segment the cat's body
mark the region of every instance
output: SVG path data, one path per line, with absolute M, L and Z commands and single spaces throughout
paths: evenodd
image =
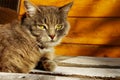
M 37 68 L 40 68 L 45 70 L 52 71 L 55 69 L 56 65 L 54 61 L 53 60 L 54 46 L 55 46 L 60 43 L 61 39 L 68 33 L 69 29 L 69 25 L 66 19 L 67 18 L 67 14 L 69 10 L 72 5 L 72 3 L 70 3 L 60 8 L 51 6 L 42 6 L 38 7 L 33 5 L 27 1 L 25 1 L 26 15 L 27 16 L 22 19 L 21 23 L 18 21 L 13 21 L 12 23 L 0 26 L 0 71 L 5 72 L 12 72 L 27 73 L 31 70 L 37 66 Z
M 40 58 L 41 54 L 40 55 L 38 47 L 34 40 L 30 35 L 25 33 L 24 31 L 18 24 L 18 22 L 15 26 L 15 22 L 13 26 L 12 24 L 12 28 L 10 24 L 5 25 L 2 27 L 0 27 L 0 71 L 5 72 L 24 72 L 24 73 L 28 72 L 35 67 Z

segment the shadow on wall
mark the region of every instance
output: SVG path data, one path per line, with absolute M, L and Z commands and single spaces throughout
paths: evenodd
M 11 9 L 7 8 L 0 7 L 0 24 L 4 24 L 9 23 L 16 19 L 18 19 L 18 15 L 17 12 Z
M 16 11 L 17 12 L 19 12 L 20 1 L 22 0 L 0 0 L 0 7 L 3 7 L 12 9 Z

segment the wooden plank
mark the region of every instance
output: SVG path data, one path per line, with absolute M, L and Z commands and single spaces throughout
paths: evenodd
M 16 11 L 12 10 L 12 9 L 0 7 L 0 24 L 4 24 L 12 22 L 14 20 L 18 19 L 18 15 Z
M 7 73 L 1 72 L 0 75 L 0 80 L 120 80 L 120 68 L 116 69 L 112 68 L 95 68 L 75 67 L 76 66 L 72 67 L 58 66 L 55 70 L 54 72 L 45 71 L 39 70 L 33 70 L 29 73 L 31 74 L 27 74 L 11 73 Z M 77 64 L 81 63 L 80 60 L 77 60 L 77 63 L 74 57 L 72 60 L 72 58 L 67 60 L 62 61 L 63 63 L 66 62 L 70 63 L 73 62 L 72 64 Z M 99 58 L 97 59 L 101 61 L 101 60 L 105 61 L 108 60 L 112 61 L 111 60 L 107 58 L 108 59 L 104 58 Z M 96 60 L 97 58 L 83 57 L 83 59 L 85 58 L 86 61 L 90 59 L 91 61 L 91 59 L 95 59 Z M 113 61 L 111 62 L 117 61 L 116 59 L 112 59 Z M 82 57 L 76 57 L 77 59 Z
M 56 55 L 61 55 L 66 56 L 64 55 L 69 56 L 92 56 L 107 57 L 112 57 L 117 58 L 115 57 L 120 57 L 120 47 L 119 46 L 115 46 L 103 45 L 93 45 L 89 44 L 91 45 L 79 44 L 72 44 L 69 43 L 65 44 L 61 44 L 56 47 L 55 50 Z
M 30 74 L 26 74 L 12 73 L 0 73 L 0 80 L 81 80 L 79 78 L 65 77 L 54 76 L 46 75 L 40 75 Z
M 57 67 L 55 71 L 53 72 L 42 71 L 38 70 L 40 71 L 36 70 L 31 72 L 31 74 L 39 74 L 50 75 L 59 76 L 70 77 L 83 78 L 87 79 L 85 78 L 94 79 L 109 79 L 107 80 L 112 79 L 118 79 L 119 80 L 120 78 L 120 74 L 119 76 L 120 72 L 120 69 L 113 69 L 99 68 L 88 68 L 74 67 Z
M 64 60 L 59 62 L 59 65 L 69 66 L 73 66 L 76 67 L 74 66 L 81 67 L 86 67 L 99 68 L 110 68 L 114 69 L 112 68 L 116 69 L 120 69 L 120 58 L 110 58 L 96 57 L 90 57 L 78 56 L 80 57 L 76 57 Z
M 104 44 L 115 45 L 119 45 L 120 43 L 120 28 L 119 30 L 120 22 L 120 18 L 69 18 L 68 20 L 70 21 L 71 27 L 69 34 L 63 39 L 63 42 L 66 43 L 75 43 L 90 44 Z
M 120 0 L 111 0 L 113 1 L 105 0 L 74 0 L 74 6 L 73 4 L 73 6 L 69 14 L 69 16 L 85 17 L 120 17 L 120 10 L 119 12 L 120 4 Z M 50 0 L 52 1 L 44 0 L 38 0 L 40 1 L 36 0 L 29 0 L 32 2 L 38 5 L 38 4 L 41 5 L 51 5 L 60 6 L 72 1 L 73 1 L 73 0 Z M 20 11 L 20 15 L 24 13 L 23 1 L 25 0 L 22 0 Z
M 119 61 L 120 63 L 120 58 L 102 58 L 98 57 L 100 58 L 90 57 L 84 57 L 82 56 L 80 57 L 81 56 L 72 58 L 68 57 L 69 58 L 71 59 L 67 59 L 62 61 L 58 61 L 59 63 L 57 64 L 61 66 L 58 66 L 54 72 L 42 71 L 37 71 L 39 70 L 32 71 L 32 73 L 37 74 L 44 74 L 51 75 L 62 76 L 66 76 L 66 77 L 68 76 L 81 78 L 85 78 L 94 79 L 92 78 L 101 79 L 113 80 L 112 79 L 116 80 L 114 79 L 119 80 L 120 78 L 120 65 Z M 65 64 L 64 67 L 60 64 Z M 67 57 L 62 57 L 65 59 Z

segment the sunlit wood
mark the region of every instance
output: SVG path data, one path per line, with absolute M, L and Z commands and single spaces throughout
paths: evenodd
M 120 0 L 110 0 L 112 1 L 106 0 L 38 0 L 29 0 L 35 4 L 40 5 L 50 5 L 61 6 L 68 3 L 72 1 L 74 2 L 74 4 L 69 13 L 68 21 L 69 19 L 71 26 L 71 28 L 69 34 L 63 39 L 62 44 L 56 48 L 56 53 L 60 55 L 70 55 L 74 56 L 78 55 L 95 56 L 114 57 L 120 57 L 119 51 L 120 39 L 120 4 Z M 110 47 L 109 49 L 105 47 L 101 49 L 101 46 L 99 50 L 99 47 L 96 48 L 86 47 L 86 49 L 83 49 L 85 48 L 81 46 L 81 44 L 84 45 L 89 44 L 94 46 L 95 45 L 113 45 L 118 47 Z M 23 0 L 22 1 L 20 11 L 20 16 L 24 13 Z M 95 52 L 93 51 L 97 51 L 97 53 Z
M 119 12 L 120 4 L 120 0 L 110 0 L 112 1 L 106 0 L 28 0 L 35 4 L 40 5 L 50 5 L 61 6 L 68 3 L 72 1 L 74 2 L 74 4 L 69 14 L 69 16 L 85 17 L 87 16 L 90 17 L 88 16 L 93 17 L 109 17 L 111 16 L 116 17 L 114 16 L 118 17 L 119 16 L 120 18 L 120 13 L 119 15 L 120 11 Z M 20 15 L 24 13 L 23 1 L 25 0 L 22 0 L 20 11 Z
M 17 12 L 8 8 L 6 8 L 0 7 L 0 24 L 4 24 L 12 22 L 12 20 L 13 20 L 17 19 L 18 15 Z
M 71 25 L 71 29 L 68 35 L 68 36 L 63 39 L 63 42 L 68 43 L 80 43 L 95 44 L 109 44 L 120 45 L 120 19 L 118 18 L 69 18 L 68 20 L 70 21 Z
M 84 45 L 78 44 L 62 44 L 56 47 L 56 55 L 64 55 L 69 56 L 67 55 L 72 56 L 79 56 L 77 55 L 82 56 L 89 56 L 104 57 L 115 57 L 113 58 L 117 57 L 120 57 L 120 47 L 118 46 L 113 46 L 101 45 L 103 46 L 95 45 L 86 45 L 82 44 Z

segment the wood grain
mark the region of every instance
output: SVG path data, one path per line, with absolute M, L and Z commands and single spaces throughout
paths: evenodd
M 120 59 L 118 58 L 110 58 L 96 57 L 91 57 L 77 56 L 79 57 L 70 58 L 62 61 L 58 61 L 58 65 L 63 66 L 79 67 L 83 67 L 86 68 L 84 67 L 89 68 L 99 68 L 114 69 L 120 69 Z
M 59 66 L 59 68 L 58 66 L 54 72 L 48 72 L 39 70 L 35 70 L 31 71 L 31 74 L 42 74 L 46 75 L 44 74 L 49 75 L 60 76 L 69 77 L 82 78 L 86 78 L 84 79 L 88 78 L 94 80 L 95 78 L 98 79 L 102 79 L 100 78 L 105 79 L 109 79 L 107 80 L 112 79 L 118 79 L 119 80 L 120 78 L 120 74 L 119 76 L 120 72 L 120 69 L 113 69 L 99 68 L 88 68 L 74 67 L 65 67 Z
M 94 56 L 99 57 L 97 56 L 102 57 L 114 57 L 112 58 L 120 57 L 120 47 L 119 46 L 115 46 L 101 45 L 88 45 L 82 44 L 84 45 L 80 44 L 73 44 L 67 43 L 69 44 L 62 44 L 56 47 L 56 55 L 61 55 L 66 56 L 64 55 L 69 56 Z
M 60 61 L 62 60 L 58 61 L 58 65 L 59 65 L 54 72 L 50 72 L 34 70 L 30 73 L 34 74 L 38 74 L 55 75 L 64 76 L 71 77 L 69 76 L 73 77 L 84 78 L 83 80 L 87 78 L 91 79 L 92 80 L 100 79 L 107 80 L 117 80 L 117 79 L 119 80 L 120 78 L 119 73 L 120 75 L 120 64 L 119 66 L 120 59 L 118 58 L 106 58 L 98 57 L 100 58 L 90 57 L 85 57 L 81 56 L 80 58 L 80 56 L 71 58 L 69 57 L 68 56 L 68 60 L 66 56 L 64 56 L 62 57 L 61 55 L 61 58 L 65 58 L 67 59 Z M 60 63 L 63 64 L 68 64 L 64 66 L 65 65 L 60 65 Z M 58 58 L 60 58 L 59 56 Z
M 8 8 L 0 7 L 0 24 L 4 24 L 12 22 L 14 20 L 18 19 L 18 15 L 16 11 L 13 10 Z
M 46 0 L 38 0 L 40 1 L 36 0 L 29 0 L 33 3 L 39 5 L 50 5 L 61 6 L 68 3 L 72 1 L 74 2 L 74 4 L 69 14 L 69 16 L 85 17 L 120 17 L 120 10 L 119 12 L 120 5 L 120 1 L 118 0 L 111 0 L 113 1 L 105 0 L 73 0 L 75 1 L 71 0 L 50 0 L 52 1 Z M 20 11 L 20 15 L 24 13 L 24 9 L 23 2 L 25 0 L 22 0 Z
M 66 79 L 73 80 L 79 80 L 79 78 L 66 77 L 62 77 L 58 76 L 60 77 L 56 76 L 44 75 L 42 75 L 38 74 L 40 75 L 31 74 L 27 74 L 13 73 L 0 73 L 0 80 L 68 80 Z
M 69 22 L 70 20 L 71 28 L 69 34 L 68 33 L 67 37 L 64 38 L 63 42 L 68 43 L 78 43 L 93 44 L 109 44 L 118 45 L 120 44 L 119 40 L 120 42 L 120 28 L 119 30 L 120 22 L 120 18 L 68 18 Z

